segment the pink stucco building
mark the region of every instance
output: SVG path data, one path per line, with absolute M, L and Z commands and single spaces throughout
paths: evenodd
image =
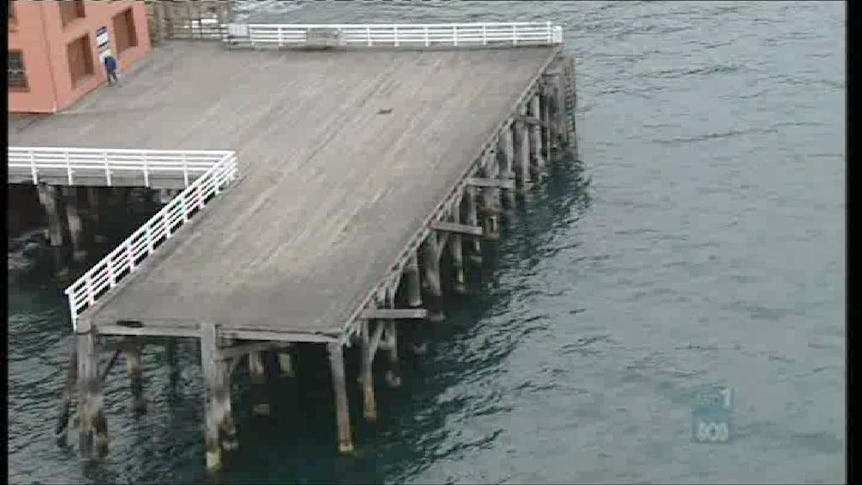
M 129 0 L 114 1 L 80 0 L 39 1 L 34 0 L 9 0 L 8 75 L 8 89 L 9 111 L 23 113 L 53 113 L 70 106 L 83 96 L 106 82 L 106 73 L 102 63 L 104 56 L 110 52 L 118 61 L 120 74 L 148 53 L 151 48 L 144 2 Z

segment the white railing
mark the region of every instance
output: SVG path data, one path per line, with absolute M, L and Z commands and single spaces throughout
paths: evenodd
M 77 318 L 87 308 L 95 304 L 98 298 L 117 285 L 120 280 L 132 274 L 146 258 L 153 254 L 157 247 L 176 233 L 193 216 L 203 209 L 210 196 L 216 196 L 225 189 L 237 175 L 237 160 L 234 152 L 214 152 L 222 154 L 220 160 L 178 195 L 171 200 L 157 213 L 112 251 L 65 290 L 70 308 L 73 330 L 77 330 Z
M 226 25 L 219 23 L 218 19 L 214 18 L 205 18 L 201 19 L 188 20 L 181 23 L 172 23 L 167 26 L 165 30 L 168 38 L 172 40 L 186 40 L 190 39 L 199 40 L 224 40 Z
M 329 45 L 348 46 L 426 46 L 518 46 L 559 44 L 563 42 L 563 27 L 547 22 L 478 23 L 444 24 L 227 24 L 226 42 L 244 41 L 254 46 L 258 45 L 297 46 L 317 44 L 316 38 L 323 37 Z
M 55 147 L 8 147 L 8 175 L 31 176 L 33 184 L 38 184 L 41 177 L 62 177 L 70 185 L 75 185 L 76 179 L 104 177 L 106 186 L 112 186 L 115 178 L 134 176 L 143 178 L 143 186 L 150 187 L 150 177 L 173 178 L 183 181 L 183 185 L 187 186 L 195 179 L 221 161 L 230 152 L 222 151 L 178 150 L 99 149 Z

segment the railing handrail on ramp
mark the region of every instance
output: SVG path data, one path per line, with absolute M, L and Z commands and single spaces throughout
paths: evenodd
M 170 238 L 186 223 L 204 207 L 210 196 L 217 196 L 235 179 L 237 172 L 237 161 L 235 153 L 231 151 L 214 151 L 208 153 L 217 154 L 222 158 L 171 200 L 142 226 L 134 232 L 106 256 L 65 289 L 69 304 L 73 330 L 77 332 L 77 321 L 80 314 L 116 286 L 120 280 L 131 275 L 147 257 L 151 256 L 160 244 Z

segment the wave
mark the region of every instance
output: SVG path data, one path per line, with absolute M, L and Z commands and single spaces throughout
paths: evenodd
M 7 267 L 11 276 L 28 270 L 35 266 L 37 262 L 39 254 L 44 246 L 44 229 L 41 228 L 28 231 L 8 241 Z
M 655 139 L 654 142 L 660 144 L 676 144 L 698 142 L 746 135 L 772 133 L 777 131 L 774 129 L 750 129 L 746 130 L 731 130 L 723 132 L 710 133 L 692 137 L 677 137 L 669 139 Z

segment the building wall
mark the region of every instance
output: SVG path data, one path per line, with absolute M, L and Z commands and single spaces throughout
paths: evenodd
M 8 98 L 10 111 L 54 112 L 56 107 L 56 98 L 47 48 L 41 11 L 36 4 L 21 5 L 16 1 L 9 5 L 14 13 L 14 21 L 11 17 L 9 23 L 8 45 L 9 51 L 21 51 L 27 78 L 28 89 L 24 90 L 10 88 Z
M 97 42 L 97 29 L 106 26 L 109 39 L 108 47 L 118 61 L 120 75 L 151 50 L 144 2 L 126 0 L 111 2 L 89 0 L 84 2 L 84 17 L 75 19 L 63 26 L 59 1 L 14 0 L 10 6 L 14 11 L 14 20 L 10 17 L 8 46 L 10 51 L 22 50 L 28 81 L 27 90 L 9 89 L 9 112 L 24 112 L 52 113 L 69 107 L 86 94 L 107 81 Z M 67 48 L 68 44 L 85 35 L 91 52 L 93 74 L 75 84 L 71 76 Z M 122 52 L 117 51 L 117 36 L 114 19 L 130 8 L 138 44 Z

